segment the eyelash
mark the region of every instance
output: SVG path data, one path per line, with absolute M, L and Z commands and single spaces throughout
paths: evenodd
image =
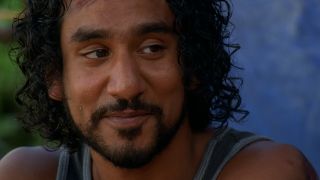
M 161 45 L 157 44 L 153 44 L 155 45 L 150 45 L 142 49 L 149 48 L 151 49 L 151 53 L 154 53 L 154 49 L 156 49 L 157 52 L 162 51 L 166 48 L 165 47 Z
M 167 48 L 161 44 L 149 44 L 151 45 L 146 45 L 141 48 L 138 50 L 138 54 L 139 54 L 146 57 L 151 59 L 153 58 L 160 57 L 161 54 L 160 53 L 164 51 Z M 87 52 L 82 53 L 83 56 L 89 59 L 103 59 L 108 58 L 111 54 L 110 50 L 107 48 L 96 48 L 98 49 L 94 49 Z M 149 52 L 144 52 L 147 50 Z
M 84 56 L 90 59 L 98 59 L 105 58 L 111 55 L 110 54 L 110 53 L 108 49 L 96 49 L 94 50 L 93 50 L 89 52 L 83 54 L 83 56 Z M 96 57 L 90 57 L 93 53 Z M 102 53 L 104 54 L 101 55 L 101 53 Z M 100 53 L 100 56 L 99 54 Z

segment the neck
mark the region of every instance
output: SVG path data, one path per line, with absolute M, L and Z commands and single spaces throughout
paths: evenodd
M 146 165 L 140 168 L 134 169 L 127 169 L 116 167 L 110 162 L 105 160 L 103 157 L 93 150 L 91 148 L 92 164 L 92 174 L 94 180 L 114 179 L 118 180 L 125 179 L 127 180 L 144 179 L 192 179 L 196 172 L 202 159 L 202 156 L 205 150 L 206 145 L 212 136 L 212 131 L 210 130 L 199 133 L 193 133 L 190 128 L 188 123 L 186 121 L 180 128 L 177 133 L 173 138 L 169 145 L 150 162 Z

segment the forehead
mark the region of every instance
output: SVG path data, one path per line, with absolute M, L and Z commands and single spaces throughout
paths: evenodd
M 112 27 L 123 26 L 123 24 L 130 26 L 132 24 L 136 23 L 140 23 L 144 21 L 159 21 L 167 23 L 171 25 L 173 22 L 173 15 L 170 10 L 166 0 L 72 0 L 68 9 L 65 14 L 64 19 L 62 25 L 70 28 L 78 26 L 90 26 L 94 27 L 99 26 Z

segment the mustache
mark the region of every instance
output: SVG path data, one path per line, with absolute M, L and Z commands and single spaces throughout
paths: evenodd
M 91 117 L 91 121 L 93 125 L 93 126 L 97 126 L 101 120 L 101 119 L 107 115 L 115 112 L 119 112 L 123 111 L 127 109 L 134 110 L 140 110 L 144 111 L 149 114 L 151 114 L 157 117 L 157 118 L 161 118 L 163 111 L 159 106 L 145 102 L 142 101 L 136 98 L 130 101 L 125 99 L 117 99 L 117 101 L 116 102 L 112 104 L 108 104 L 98 107 L 94 113 L 92 113 Z

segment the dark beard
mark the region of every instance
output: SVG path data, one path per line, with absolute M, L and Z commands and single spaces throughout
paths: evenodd
M 117 104 L 111 105 L 106 106 L 98 108 L 92 115 L 91 120 L 91 124 L 86 126 L 85 131 L 76 126 L 73 120 L 74 127 L 82 139 L 86 143 L 108 161 L 109 161 L 115 166 L 128 169 L 139 168 L 147 164 L 158 154 L 164 149 L 166 148 L 178 131 L 183 123 L 185 116 L 184 108 L 178 120 L 171 127 L 167 127 L 163 122 L 163 116 L 162 109 L 154 105 L 143 103 L 137 99 L 135 99 L 130 102 L 123 100 L 118 100 Z M 142 132 L 142 127 L 140 127 L 129 129 L 118 129 L 118 136 L 128 141 L 129 142 L 119 148 L 114 148 L 109 145 L 105 142 L 100 134 L 96 133 L 98 125 L 104 114 L 111 111 L 121 111 L 126 109 L 143 110 L 150 112 L 156 118 L 152 118 L 156 121 L 155 128 L 155 132 L 152 137 L 153 141 L 147 147 L 143 148 L 136 148 L 133 143 L 134 139 L 138 137 Z

